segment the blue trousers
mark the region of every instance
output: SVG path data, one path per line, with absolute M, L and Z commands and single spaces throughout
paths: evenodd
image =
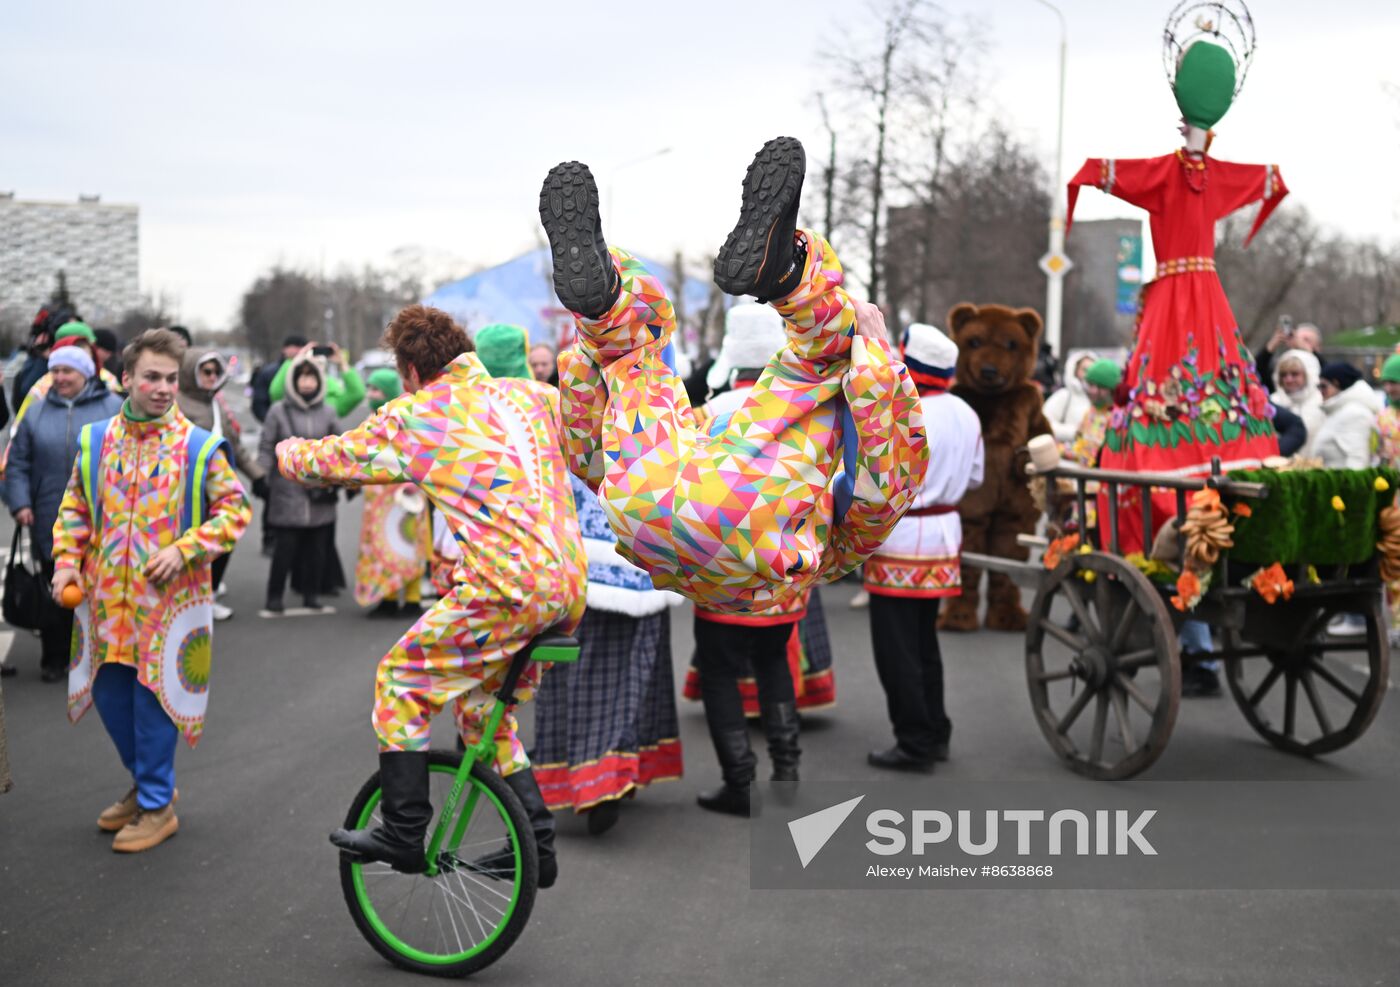
M 1195 620 L 1186 620 L 1181 623 L 1179 630 L 1179 642 L 1183 653 L 1195 655 L 1205 655 L 1213 653 L 1214 648 L 1209 625 L 1204 622 Z M 1221 664 L 1219 660 L 1206 660 L 1199 662 L 1202 666 L 1211 670 L 1218 670 Z
M 93 701 L 125 767 L 131 774 L 137 789 L 137 801 L 142 809 L 155 810 L 172 802 L 175 785 L 174 759 L 179 732 L 153 692 L 138 682 L 136 668 L 127 665 L 107 664 L 98 669 L 93 686 Z

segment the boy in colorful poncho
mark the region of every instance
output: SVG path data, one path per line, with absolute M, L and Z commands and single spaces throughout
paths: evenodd
M 130 395 L 117 417 L 82 428 L 77 464 L 54 526 L 54 598 L 60 602 L 64 588 L 76 584 L 86 598 L 77 610 L 73 662 L 69 676 L 69 717 L 75 722 L 94 704 L 135 784 L 128 794 L 100 814 L 98 827 L 114 833 L 114 851 L 142 852 L 176 833 L 174 754 L 181 733 L 192 748 L 201 736 L 208 699 L 213 605 L 210 566 L 214 558 L 231 550 L 252 517 L 247 498 L 233 471 L 226 441 L 194 427 L 174 403 L 185 345 L 174 333 L 157 328 L 142 333 L 125 349 L 123 383 Z
M 892 357 L 879 312 L 871 306 L 861 312 L 842 287 L 843 272 L 832 248 L 820 235 L 795 228 L 806 157 L 798 140 L 782 137 L 765 144 L 748 171 L 740 219 L 715 261 L 715 282 L 730 294 L 751 294 L 773 305 L 786 322 L 787 346 L 772 358 L 743 404 L 719 430 L 697 428 L 683 385 L 661 359 L 675 326 L 674 310 L 660 282 L 631 254 L 608 246 L 601 233 L 596 185 L 586 166 L 570 161 L 552 168 L 541 191 L 541 217 L 553 251 L 555 294 L 576 317 L 578 342 L 560 356 L 561 408 L 570 467 L 599 494 L 623 555 L 649 573 L 656 588 L 672 589 L 711 609 L 750 613 L 785 604 L 812 585 L 850 572 L 873 552 L 911 502 L 920 485 L 928 460 L 917 393 L 903 366 Z
M 278 467 L 285 476 L 304 482 L 353 486 L 414 483 L 444 517 L 462 551 L 451 592 L 422 616 L 379 663 L 373 723 L 379 740 L 383 825 L 371 830 L 336 830 L 331 842 L 365 860 L 384 861 L 402 872 L 420 872 L 425 865 L 423 842 L 432 811 L 429 799 L 428 751 L 430 718 L 450 704 L 467 744 L 478 742 L 493 692 L 498 690 L 510 659 L 535 636 L 555 626 L 570 632 L 583 616 L 587 566 L 561 443 L 554 393 L 546 384 L 490 377 L 463 330 L 443 312 L 417 305 L 402 310 L 386 331 L 384 345 L 395 353 L 406 390 L 349 433 L 316 440 L 287 439 L 277 446 Z M 552 821 L 518 736 L 514 715 L 507 715 L 496 738 L 498 770 L 526 806 L 539 847 L 541 888 L 551 886 L 557 874 Z M 534 694 L 540 666 L 531 664 L 516 691 L 522 702 Z

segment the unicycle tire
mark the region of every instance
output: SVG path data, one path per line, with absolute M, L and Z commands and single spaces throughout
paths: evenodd
M 346 851 L 340 854 L 341 885 L 349 911 L 359 932 L 380 955 L 402 969 L 442 977 L 463 977 L 489 966 L 509 950 L 528 922 L 537 891 L 538 871 L 537 850 L 527 816 L 517 796 L 491 768 L 476 762 L 458 804 L 459 813 L 475 790 L 477 798 L 468 827 L 456 851 L 447 851 L 452 829 L 439 854 L 439 874 L 402 874 L 381 863 L 364 863 Z M 430 840 L 445 796 L 453 784 L 462 756 L 459 752 L 433 750 L 429 756 L 430 792 L 435 814 L 428 830 Z M 351 829 L 371 828 L 379 823 L 377 809 L 381 796 L 379 773 L 375 772 L 364 784 L 349 808 L 344 825 Z M 472 862 L 503 848 L 512 850 L 515 864 L 510 875 L 473 868 Z

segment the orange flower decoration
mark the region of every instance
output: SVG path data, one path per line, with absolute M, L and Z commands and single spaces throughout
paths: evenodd
M 1199 603 L 1202 593 L 1202 587 L 1198 576 L 1188 569 L 1182 572 L 1176 583 L 1176 587 L 1179 595 L 1172 597 L 1170 602 L 1178 610 L 1184 612 L 1193 609 Z
M 1232 505 L 1232 512 L 1236 515 L 1247 518 L 1252 516 L 1252 508 L 1246 503 L 1241 501 Z
M 1274 604 L 1279 599 L 1290 599 L 1294 591 L 1294 583 L 1289 579 L 1279 562 L 1258 571 L 1251 577 L 1250 584 L 1268 604 Z
M 1079 535 L 1076 533 L 1052 540 L 1046 548 L 1043 558 L 1043 564 L 1048 569 L 1055 569 L 1065 556 L 1073 552 L 1079 544 Z

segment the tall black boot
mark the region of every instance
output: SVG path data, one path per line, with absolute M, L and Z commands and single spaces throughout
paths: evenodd
M 557 855 L 555 848 L 555 826 L 553 814 L 546 805 L 532 769 L 515 772 L 504 779 L 519 798 L 525 808 L 536 842 L 538 858 L 538 887 L 549 888 L 556 882 L 558 871 Z
M 424 838 L 432 816 L 432 808 L 429 798 L 429 755 L 427 751 L 386 751 L 379 754 L 382 797 L 380 805 L 381 825 L 373 829 L 361 830 L 336 829 L 330 836 L 330 841 L 343 850 L 356 854 L 364 861 L 383 861 L 402 873 L 421 873 L 425 868 Z
M 524 769 L 503 778 L 522 803 L 535 838 L 538 863 L 538 887 L 542 889 L 554 886 L 558 875 L 557 855 L 554 844 L 555 828 L 553 815 L 546 805 L 532 769 Z M 497 880 L 514 881 L 514 851 L 508 846 L 473 860 L 468 866 L 471 870 Z
M 750 788 L 755 772 L 755 758 L 750 748 L 747 728 L 742 726 L 736 729 L 712 730 L 712 737 L 724 782 L 717 788 L 697 795 L 697 803 L 707 810 L 747 817 L 751 814 Z
M 785 701 L 760 706 L 761 720 L 767 740 L 772 768 L 771 780 L 775 782 L 795 782 L 799 780 L 798 770 L 801 752 L 798 742 L 800 727 L 795 701 Z

